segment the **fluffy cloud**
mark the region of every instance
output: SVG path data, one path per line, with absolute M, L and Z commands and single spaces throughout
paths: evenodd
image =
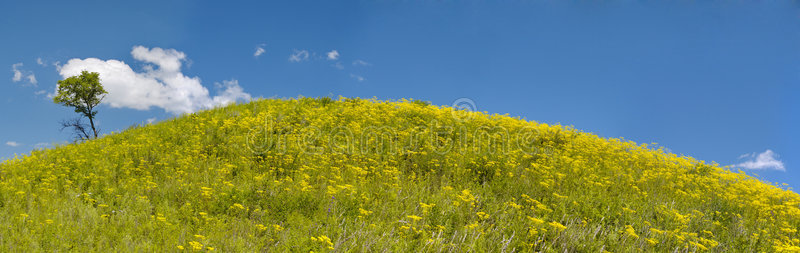
M 264 48 L 265 44 L 261 44 L 256 47 L 256 51 L 254 53 L 254 57 L 258 57 L 266 52 Z
M 238 83 L 238 80 L 227 80 L 220 83 L 215 83 L 215 85 L 220 92 L 213 99 L 213 103 L 219 105 L 225 105 L 233 103 L 238 100 L 242 100 L 247 101 L 251 100 L 251 95 L 245 92 L 242 88 Z
M 744 154 L 738 158 L 741 159 L 750 158 L 747 161 L 734 165 L 734 167 L 738 167 L 746 169 L 757 170 L 772 170 L 785 171 L 785 167 L 782 161 L 778 160 L 778 155 L 769 149 L 759 154 L 751 153 L 753 154 Z
M 17 142 L 13 141 L 7 141 L 6 144 L 7 146 L 16 147 L 20 146 L 21 144 Z
M 306 50 L 294 50 L 294 53 L 290 55 L 289 60 L 291 62 L 298 62 L 305 61 L 309 59 L 309 52 Z
M 35 76 L 32 72 L 27 72 L 22 70 L 23 63 L 17 63 L 12 65 L 12 74 L 13 72 L 12 81 L 15 82 L 19 82 L 23 80 L 24 79 L 26 79 L 28 84 L 26 85 L 36 86 L 38 82 Z
M 339 57 L 340 56 L 337 50 L 333 50 L 327 53 L 327 59 L 330 60 L 337 60 Z
M 173 73 L 179 72 L 183 62 L 186 58 L 186 55 L 182 52 L 172 49 L 162 49 L 157 47 L 151 49 L 141 46 L 135 46 L 132 50 L 131 54 L 135 60 L 156 64 L 162 72 Z
M 17 63 L 12 65 L 12 70 L 13 74 L 12 79 L 13 82 L 19 82 L 22 78 L 23 74 L 22 73 L 19 69 L 23 64 L 21 63 Z
M 100 73 L 101 82 L 108 93 L 103 103 L 115 108 L 130 108 L 140 110 L 148 110 L 154 106 L 175 114 L 187 113 L 233 102 L 239 99 L 250 100 L 250 95 L 244 92 L 235 80 L 226 82 L 217 96 L 211 97 L 208 90 L 202 85 L 199 77 L 187 77 L 181 71 L 181 67 L 186 58 L 185 53 L 172 49 L 154 48 L 150 49 L 142 46 L 134 46 L 131 52 L 133 59 L 147 63 L 139 73 L 135 71 L 123 61 L 115 60 L 101 60 L 96 58 L 72 59 L 59 68 L 59 74 L 64 78 L 77 75 L 84 70 Z

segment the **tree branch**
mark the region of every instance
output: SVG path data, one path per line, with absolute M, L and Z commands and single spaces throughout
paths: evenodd
M 76 141 L 81 140 L 87 140 L 91 138 L 87 130 L 87 125 L 82 122 L 81 117 L 65 120 L 60 121 L 61 127 L 61 131 L 67 128 L 72 128 L 74 137 Z

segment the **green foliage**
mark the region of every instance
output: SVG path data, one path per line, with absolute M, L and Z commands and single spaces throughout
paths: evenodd
M 107 93 L 100 83 L 99 77 L 99 73 L 94 72 L 82 71 L 81 75 L 71 77 L 58 81 L 57 95 L 52 99 L 56 103 L 75 108 L 75 113 L 80 113 L 87 117 L 92 117 L 98 113 L 93 110 L 102 100 Z
M 100 104 L 107 93 L 100 82 L 99 73 L 95 72 L 90 72 L 83 70 L 80 75 L 67 78 L 58 82 L 57 95 L 53 98 L 53 102 L 61 105 L 74 108 L 75 112 L 81 114 L 81 116 L 86 117 L 90 120 L 95 139 L 99 135 L 94 125 L 94 119 L 97 113 L 96 106 Z

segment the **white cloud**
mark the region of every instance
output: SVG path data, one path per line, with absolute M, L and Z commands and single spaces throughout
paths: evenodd
M 17 147 L 21 145 L 20 143 L 13 141 L 8 141 L 7 140 L 6 145 L 13 147 Z
M 309 59 L 309 52 L 306 50 L 294 50 L 294 53 L 290 55 L 289 60 L 291 62 L 298 62 L 305 61 Z
M 359 59 L 359 60 L 354 61 L 352 64 L 355 66 L 371 66 L 372 64 L 365 61 Z
M 182 65 L 182 62 L 186 60 L 186 55 L 182 52 L 172 49 L 164 49 L 156 47 L 151 49 L 149 49 L 143 46 L 135 46 L 131 53 L 134 59 L 145 62 L 156 64 L 159 68 L 160 71 L 171 73 L 179 72 Z
M 344 69 L 344 66 L 340 63 L 342 62 L 337 62 L 334 64 L 330 66 L 332 66 L 337 69 L 342 70 Z
M 40 90 L 33 93 L 36 95 L 41 95 L 47 93 L 47 91 L 45 90 Z
M 101 60 L 96 58 L 72 59 L 59 68 L 59 74 L 64 78 L 77 75 L 84 70 L 100 73 L 101 82 L 108 93 L 103 103 L 115 108 L 130 108 L 140 110 L 148 110 L 152 107 L 158 107 L 175 114 L 192 112 L 228 103 L 232 100 L 243 99 L 249 99 L 250 95 L 244 92 L 237 82 L 227 85 L 224 90 L 215 97 L 211 97 L 208 90 L 202 85 L 199 77 L 187 77 L 181 71 L 182 64 L 186 59 L 186 55 L 182 52 L 173 49 L 149 48 L 141 46 L 134 46 L 131 52 L 134 59 L 155 65 L 144 65 L 143 71 L 137 72 L 124 62 L 117 60 Z
M 254 57 L 258 57 L 266 52 L 264 48 L 267 45 L 265 44 L 261 44 L 256 47 L 256 51 L 254 53 Z
M 22 70 L 23 63 L 17 63 L 12 65 L 12 70 L 13 74 L 12 79 L 13 82 L 19 82 L 23 80 L 23 78 L 27 80 L 27 84 L 23 86 L 37 86 L 37 80 L 33 72 L 27 71 Z
M 22 73 L 19 69 L 23 64 L 21 63 L 17 63 L 12 65 L 12 70 L 13 74 L 12 81 L 15 82 L 19 82 L 22 78 L 23 74 Z
M 30 83 L 34 85 L 36 85 L 38 83 L 35 76 L 32 74 L 30 75 L 28 75 L 27 78 L 29 82 Z
M 337 50 L 333 50 L 327 53 L 327 59 L 330 60 L 336 60 L 338 59 L 340 55 Z
M 767 150 L 759 154 L 745 154 L 739 157 L 739 159 L 750 158 L 750 159 L 742 163 L 734 165 L 734 167 L 738 167 L 746 169 L 757 170 L 772 170 L 785 171 L 785 167 L 782 161 L 778 160 L 778 155 L 771 150 L 767 149 Z
M 356 75 L 354 74 L 350 74 L 350 77 L 358 81 L 358 82 L 362 82 L 366 80 L 363 76 Z
M 40 57 L 37 57 L 36 61 L 38 65 L 45 66 L 46 66 L 46 64 L 44 60 Z
M 213 97 L 214 104 L 219 105 L 227 105 L 234 102 L 238 100 L 242 100 L 247 101 L 251 100 L 251 95 L 243 91 L 242 87 L 238 85 L 238 80 L 231 79 L 233 80 L 227 80 L 220 83 L 215 83 L 215 85 L 219 91 L 217 96 Z
M 155 118 L 149 118 L 146 120 L 147 124 L 151 124 L 155 122 L 157 119 L 158 118 L 153 117 Z

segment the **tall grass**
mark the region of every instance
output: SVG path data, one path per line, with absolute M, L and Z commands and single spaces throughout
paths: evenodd
M 566 127 L 526 121 L 502 115 L 460 111 L 419 102 L 354 99 L 304 98 L 285 100 L 261 100 L 196 113 L 110 135 L 83 143 L 62 146 L 11 159 L 0 164 L 0 251 L 28 251 L 364 251 L 518 251 L 632 252 L 637 251 L 799 251 L 800 197 L 793 192 L 711 164 L 619 139 L 606 139 Z

